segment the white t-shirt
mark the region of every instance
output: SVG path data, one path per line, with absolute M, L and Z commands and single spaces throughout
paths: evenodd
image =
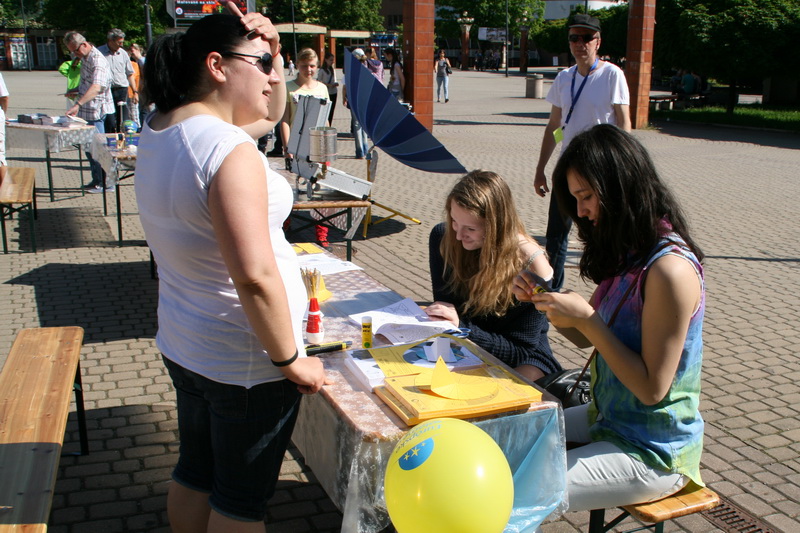
M 622 69 L 611 63 L 601 61 L 596 70 L 589 75 L 583 90 L 578 99 L 568 125 L 564 127 L 572 102 L 571 89 L 573 74 L 575 78 L 574 91 L 576 95 L 584 79 L 575 66 L 560 72 L 557 76 L 546 98 L 552 105 L 561 108 L 561 126 L 564 131 L 564 139 L 562 143 L 562 152 L 576 135 L 598 124 L 617 124 L 614 108 L 615 104 L 629 105 L 630 100 L 628 87 Z
M 198 115 L 160 131 L 154 131 L 145 123 L 138 148 L 135 188 L 141 220 L 147 241 L 158 267 L 159 289 L 157 345 L 166 357 L 185 368 L 215 381 L 248 387 L 285 378 L 273 364 L 250 326 L 222 257 L 212 226 L 208 202 L 209 187 L 222 162 L 237 145 L 255 142 L 243 130 L 212 116 Z M 269 235 L 288 298 L 292 322 L 292 335 L 301 356 L 305 355 L 302 334 L 302 318 L 306 307 L 307 297 L 295 253 L 283 235 L 282 224 L 290 213 L 293 197 L 290 184 L 281 176 L 270 169 L 262 153 L 269 195 Z

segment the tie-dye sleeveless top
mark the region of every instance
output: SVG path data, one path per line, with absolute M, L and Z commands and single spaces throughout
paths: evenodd
M 702 359 L 702 328 L 705 306 L 705 288 L 703 282 L 703 270 L 697 258 L 676 233 L 669 233 L 658 245 L 644 267 L 646 269 L 666 253 L 686 258 L 693 265 L 701 282 L 701 303 L 690 320 L 687 336 L 672 386 L 663 400 L 655 405 L 649 406 L 642 403 L 618 380 L 599 353 L 593 361 L 591 387 L 594 400 L 589 409 L 590 433 L 593 441 L 608 441 L 652 468 L 667 472 L 684 474 L 697 483 L 702 484 L 699 467 L 703 444 L 704 423 L 698 410 Z M 641 353 L 643 300 L 641 292 L 644 275 L 637 278 L 638 268 L 621 275 L 601 282 L 597 289 L 595 306 L 606 324 L 632 282 L 636 283 L 610 329 L 632 352 Z M 667 241 L 673 241 L 674 245 L 661 249 Z

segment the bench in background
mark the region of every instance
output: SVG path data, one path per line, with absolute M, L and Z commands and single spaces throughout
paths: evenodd
M 29 223 L 32 250 L 36 252 L 35 230 L 36 206 L 36 198 L 34 193 L 35 169 L 26 167 L 12 167 L 2 166 L 0 170 L 0 223 L 2 227 L 2 240 L 4 253 L 8 253 L 7 237 L 5 223 L 7 219 L 11 219 L 14 213 L 27 211 Z
M 80 376 L 80 354 L 84 330 L 79 327 L 24 328 L 17 336 L 0 375 L 0 533 L 15 531 L 33 532 L 46 531 L 69 412 L 71 392 L 75 393 L 82 455 L 88 453 L 88 440 Z

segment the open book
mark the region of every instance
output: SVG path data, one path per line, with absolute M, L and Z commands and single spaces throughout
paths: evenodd
M 439 333 L 455 329 L 452 323 L 444 321 L 432 321 L 425 313 L 413 300 L 408 298 L 376 310 L 350 315 L 350 317 L 356 324 L 361 325 L 361 318 L 368 315 L 372 320 L 373 334 L 381 334 L 394 344 L 409 343 L 423 339 Z

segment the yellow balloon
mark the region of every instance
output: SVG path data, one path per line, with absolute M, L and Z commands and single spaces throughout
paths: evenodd
M 384 489 L 388 513 L 398 533 L 493 533 L 503 531 L 511 514 L 513 503 L 513 483 L 511 470 L 501 449 L 487 433 L 471 423 L 456 419 L 442 418 L 424 422 L 412 428 L 398 443 L 390 456 L 385 475 Z

